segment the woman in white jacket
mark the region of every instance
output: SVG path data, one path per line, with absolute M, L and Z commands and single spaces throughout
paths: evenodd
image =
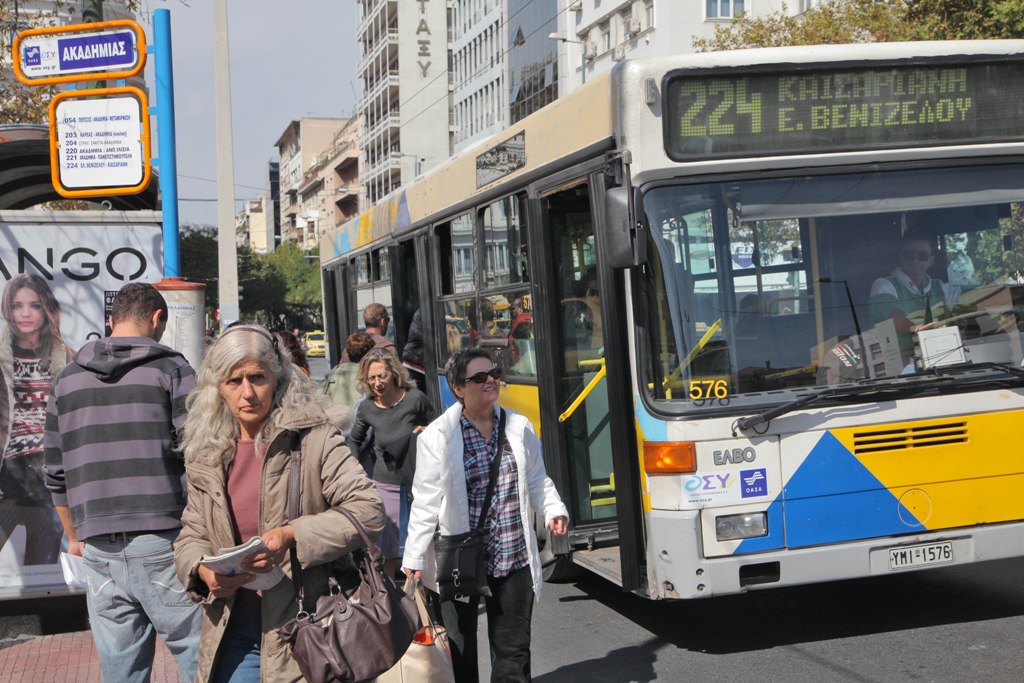
M 427 587 L 437 590 L 433 543 L 436 531 L 445 536 L 467 532 L 476 525 L 486 496 L 491 461 L 498 447 L 500 371 L 482 348 L 457 351 L 446 364 L 446 380 L 459 401 L 434 421 L 419 436 L 412 505 L 403 562 L 405 571 L 422 579 Z M 548 527 L 558 536 L 567 533 L 568 513 L 545 470 L 540 442 L 529 420 L 516 412 L 506 411 L 505 437 L 497 482 L 487 520 L 487 578 L 492 597 L 486 598 L 492 681 L 530 681 L 530 625 L 534 600 L 539 599 L 542 579 L 537 540 L 532 521 L 535 512 L 542 514 Z M 465 601 L 442 602 L 442 616 L 450 638 L 457 683 L 476 683 L 478 676 L 476 635 L 479 596 Z

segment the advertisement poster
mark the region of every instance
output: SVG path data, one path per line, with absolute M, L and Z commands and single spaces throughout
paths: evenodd
M 114 294 L 128 281 L 159 282 L 162 277 L 162 236 L 158 212 L 75 212 L 53 213 L 14 211 L 0 213 L 0 364 L 0 570 L 0 599 L 28 597 L 66 589 L 58 555 L 67 543 L 42 478 L 42 433 L 47 395 L 59 368 L 84 344 L 107 334 L 106 321 Z

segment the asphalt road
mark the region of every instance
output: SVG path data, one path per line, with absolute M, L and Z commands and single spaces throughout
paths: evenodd
M 533 620 L 533 674 L 538 683 L 578 681 L 615 683 L 661 681 L 1019 681 L 1024 679 L 1024 560 L 1007 560 L 886 577 L 757 592 L 690 602 L 654 602 L 621 593 L 617 587 L 591 574 L 571 584 L 547 584 Z

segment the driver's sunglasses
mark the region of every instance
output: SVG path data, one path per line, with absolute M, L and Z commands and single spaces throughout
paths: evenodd
M 478 384 L 483 384 L 487 381 L 488 377 L 498 380 L 501 378 L 502 372 L 501 368 L 495 367 L 488 371 L 481 371 L 467 377 L 467 383 L 472 382 Z
M 905 261 L 911 261 L 916 258 L 918 261 L 925 262 L 931 259 L 932 257 L 931 253 L 927 251 L 909 250 L 901 251 L 900 258 Z

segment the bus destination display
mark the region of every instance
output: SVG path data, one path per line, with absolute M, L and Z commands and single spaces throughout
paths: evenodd
M 1024 137 L 1024 68 L 1018 61 L 988 64 L 907 66 L 837 70 L 792 71 L 785 73 L 670 78 L 666 86 L 666 151 L 673 160 L 687 161 L 753 154 L 778 154 L 1018 139 Z

